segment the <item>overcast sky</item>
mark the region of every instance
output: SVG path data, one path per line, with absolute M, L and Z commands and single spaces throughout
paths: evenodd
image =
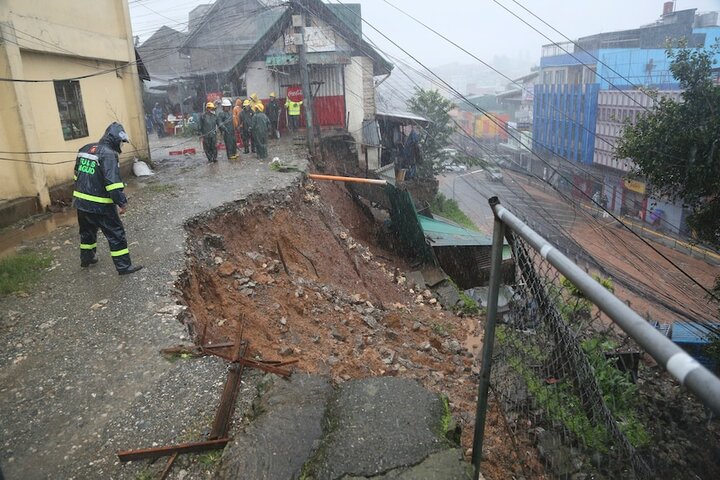
M 562 37 L 520 8 L 520 4 L 572 39 L 596 33 L 632 28 L 655 21 L 662 12 L 663 0 L 386 0 L 360 0 L 364 21 L 363 34 L 392 56 L 407 58 L 367 24 L 372 25 L 430 67 L 455 62 L 473 64 L 477 62 L 398 11 L 391 4 L 410 14 L 484 60 L 490 62 L 497 56 L 519 57 L 531 63 L 539 61 L 541 45 L 550 42 L 503 8 L 500 4 L 513 11 L 523 19 L 534 25 L 554 41 L 563 41 Z M 143 41 L 163 24 L 179 30 L 186 30 L 189 11 L 197 5 L 212 2 L 199 0 L 129 0 L 134 32 Z M 700 11 L 720 10 L 720 0 L 676 0 L 676 10 L 696 8 Z

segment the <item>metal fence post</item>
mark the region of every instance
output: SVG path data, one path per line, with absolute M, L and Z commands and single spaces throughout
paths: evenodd
M 478 480 L 480 473 L 480 466 L 488 401 L 491 368 L 497 313 L 499 290 L 501 279 L 501 268 L 504 238 L 504 223 L 495 215 L 493 234 L 493 240 L 491 254 L 491 266 L 486 317 L 486 323 L 483 341 L 482 365 L 478 390 L 478 399 L 473 442 L 472 461 L 474 468 L 474 479 Z M 500 203 L 497 197 L 491 197 L 489 201 L 491 208 Z

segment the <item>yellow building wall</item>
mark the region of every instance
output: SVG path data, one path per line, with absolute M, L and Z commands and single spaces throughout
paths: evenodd
M 97 141 L 111 122 L 118 121 L 123 124 L 132 142 L 121 156 L 121 163 L 131 161 L 133 157 L 147 158 L 149 153 L 142 108 L 141 87 L 137 72 L 127 0 L 1 0 L 0 5 L 0 34 L 9 41 L 0 44 L 0 71 L 3 77 L 30 79 L 67 79 L 105 71 L 108 72 L 79 80 L 89 136 L 83 138 L 64 141 L 53 82 L 0 82 L 0 150 L 20 153 L 0 154 L 0 202 L 25 197 L 38 197 L 42 203 L 49 189 L 71 183 L 76 151 L 83 145 Z M 22 161 L 8 161 L 1 158 L 9 158 Z M 61 153 L 32 153 L 48 151 Z
M 76 151 L 86 144 L 98 141 L 109 124 L 115 121 L 123 124 L 132 142 L 140 148 L 146 141 L 144 121 L 138 114 L 138 109 L 134 102 L 127 102 L 126 83 L 138 80 L 127 74 L 120 78 L 114 71 L 109 73 L 78 80 L 79 81 L 89 136 L 65 141 L 63 136 L 53 82 L 26 84 L 27 100 L 34 114 L 36 132 L 43 145 L 63 146 L 54 150 L 68 151 L 62 154 L 48 154 L 42 160 L 56 165 L 45 165 L 46 180 L 51 188 L 69 180 L 72 176 Z M 29 52 L 22 55 L 25 73 L 28 78 L 39 78 L 47 71 L 57 72 L 64 78 L 78 77 L 102 70 L 111 70 L 117 67 L 115 63 L 97 62 L 91 67 L 84 65 L 88 62 L 80 60 L 74 62 L 65 57 Z M 122 159 L 124 161 L 144 154 L 133 153 L 133 145 L 124 145 Z

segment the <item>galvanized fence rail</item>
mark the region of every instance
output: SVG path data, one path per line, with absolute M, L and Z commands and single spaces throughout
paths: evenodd
M 489 200 L 495 216 L 489 291 L 472 460 L 479 477 L 489 391 L 493 390 L 512 434 L 527 448 L 536 449 L 541 465 L 527 465 L 530 474 L 561 478 L 720 478 L 719 442 L 720 424 L 713 416 L 720 416 L 720 379 L 612 294 L 612 280 L 586 273 L 493 198 Z M 513 251 L 515 278 L 510 287 L 512 299 L 506 312 L 498 312 L 501 255 L 504 239 Z

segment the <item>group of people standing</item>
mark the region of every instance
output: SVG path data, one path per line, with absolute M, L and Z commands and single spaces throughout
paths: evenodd
M 242 143 L 245 154 L 256 153 L 259 159 L 267 158 L 267 140 L 269 135 L 278 136 L 278 126 L 280 110 L 280 103 L 272 92 L 267 106 L 254 94 L 244 100 L 236 99 L 234 107 L 228 98 L 223 99 L 221 103 L 222 111 L 216 114 L 216 105 L 212 102 L 207 102 L 204 114 L 200 117 L 199 128 L 203 149 L 209 162 L 217 162 L 217 133 L 221 132 L 229 160 L 238 159 L 237 146 L 239 139 Z

